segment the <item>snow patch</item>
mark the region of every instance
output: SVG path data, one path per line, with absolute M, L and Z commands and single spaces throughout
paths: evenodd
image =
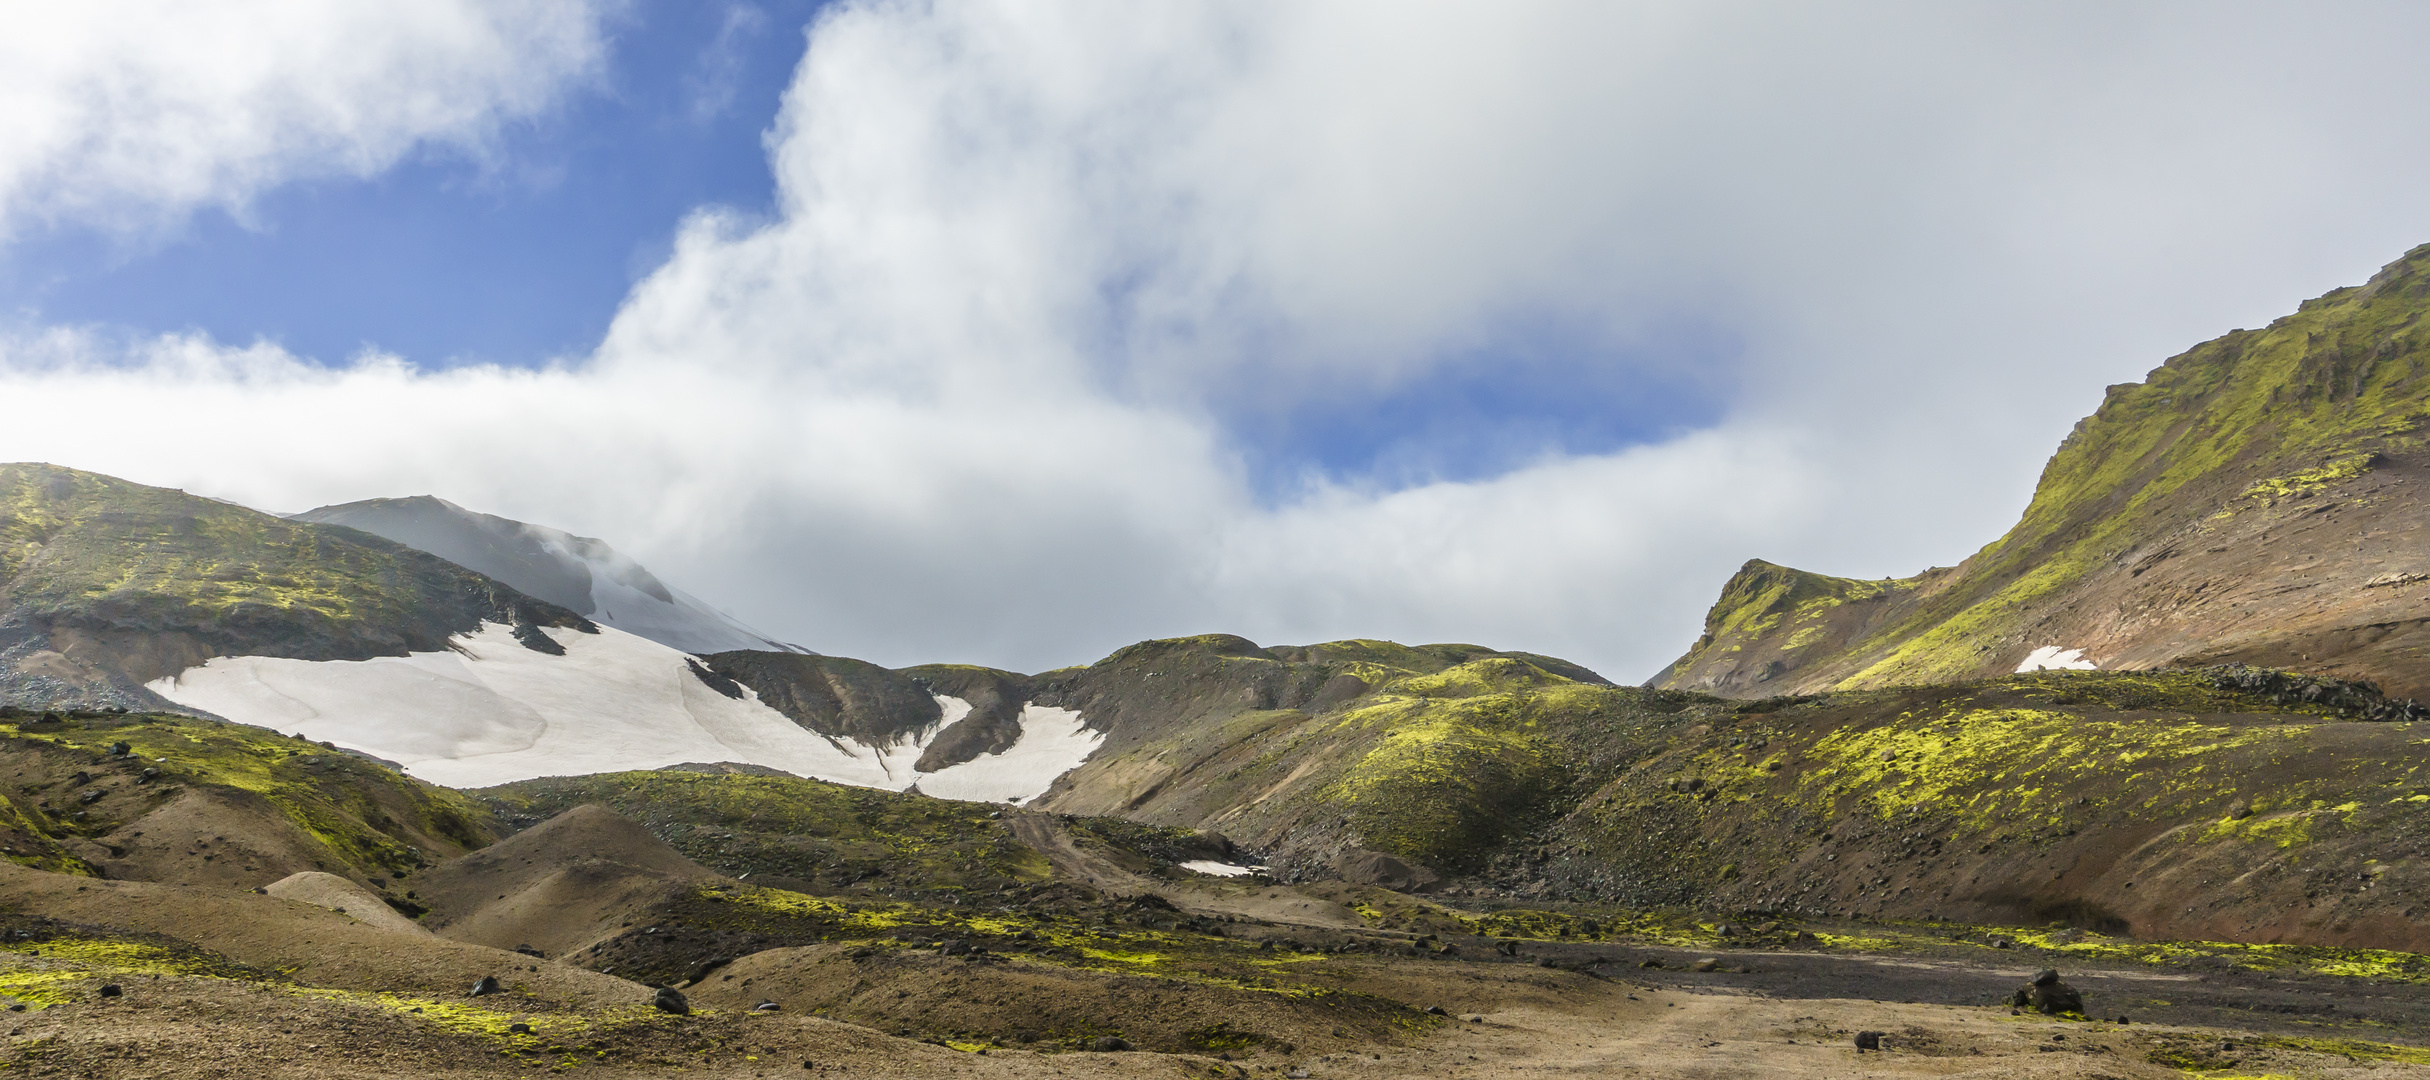
M 1022 712 L 1022 734 L 1011 748 L 933 773 L 919 773 L 914 764 L 941 732 L 971 713 L 968 701 L 939 695 L 940 722 L 879 747 L 806 731 L 746 689 L 741 700 L 720 695 L 691 672 L 689 654 L 610 626 L 595 634 L 543 627 L 567 652 L 557 657 L 527 649 L 504 624 L 452 639 L 450 651 L 359 661 L 309 661 L 263 657 L 220 657 L 147 686 L 172 702 L 233 720 L 356 749 L 403 763 L 414 776 L 451 787 L 480 787 L 536 777 L 658 768 L 687 761 L 737 761 L 841 783 L 903 791 L 913 786 L 939 797 L 1021 802 L 1035 797 L 1101 745 L 1104 735 L 1085 730 L 1078 712 L 1031 705 Z
M 1079 711 L 1027 703 L 1019 716 L 1021 734 L 1013 745 L 998 753 L 984 754 L 934 773 L 921 774 L 917 782 L 921 793 L 943 798 L 1023 804 L 1044 793 L 1056 778 L 1085 761 L 1104 742 L 1105 734 L 1086 729 Z M 956 701 L 966 716 L 969 703 L 940 697 L 940 701 Z
M 2016 669 L 2016 674 L 2042 670 L 2097 670 L 2097 664 L 2083 659 L 2084 649 L 2069 649 L 2059 646 L 2046 646 L 2034 649 Z
M 1221 877 L 1231 877 L 1244 876 L 1265 871 L 1266 867 L 1253 867 L 1208 860 L 1196 860 L 1179 863 L 1180 868 L 1202 874 Z

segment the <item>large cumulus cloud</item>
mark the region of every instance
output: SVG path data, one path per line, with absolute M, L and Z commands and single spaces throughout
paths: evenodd
M 30 420 L 0 432 L 0 456 L 46 458 L 277 507 L 428 490 L 476 507 L 609 537 L 684 586 L 811 648 L 898 663 L 948 658 L 1034 669 L 1082 661 L 1138 636 L 1223 629 L 1274 642 L 1354 635 L 1534 648 L 1640 678 L 1686 645 L 1721 578 L 1750 555 L 1856 575 L 1958 559 L 2012 519 L 2055 440 L 2101 393 L 2198 338 L 2267 319 L 2430 236 L 2421 200 L 2430 76 L 2411 60 L 2425 16 L 2397 5 L 2334 21 L 2274 8 L 1720 5 L 1051 5 L 944 2 L 848 4 L 818 22 L 769 147 L 781 203 L 768 221 L 702 211 L 592 352 L 545 368 L 425 370 L 383 355 L 327 366 L 258 346 L 58 328 L 19 335 L 1 388 Z M 1552 442 L 1483 477 L 1311 471 L 1284 485 L 1259 478 L 1257 434 L 1427 389 L 1549 325 L 1561 327 L 1574 380 L 1650 417 L 1588 452 Z M 1627 347 L 1684 324 L 1722 348 Z
M 125 230 L 172 225 L 185 210 L 207 206 L 240 212 L 261 190 L 298 177 L 373 175 L 419 145 L 445 143 L 476 152 L 499 124 L 539 114 L 573 82 L 594 73 L 604 55 L 600 3 L 583 0 L 514 0 L 508 3 L 426 0 L 397 4 L 339 4 L 259 0 L 208 4 L 131 0 L 127 2 L 14 5 L 0 39 L 0 238 L 33 225 L 71 223 Z

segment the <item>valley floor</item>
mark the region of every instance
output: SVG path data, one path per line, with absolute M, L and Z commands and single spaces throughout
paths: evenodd
M 99 1077 L 464 1077 L 554 1073 L 895 1077 L 1475 1077 L 1930 1077 L 2430 1076 L 2430 986 L 2373 979 L 2177 969 L 2122 962 L 2069 969 L 2067 977 L 2104 1021 L 2069 1021 L 2013 1012 L 2003 1000 L 2046 956 L 2021 953 L 1992 961 L 1914 949 L 1886 955 L 1777 949 L 1700 951 L 1623 943 L 1527 946 L 1528 956 L 1467 959 L 1332 954 L 1310 958 L 1302 980 L 1446 1010 L 1400 1037 L 1303 1051 L 1263 1044 L 1195 1055 L 942 1046 L 797 1013 L 708 1006 L 684 1018 L 649 1012 L 642 987 L 620 995 L 598 975 L 546 960 L 507 978 L 511 995 L 468 1002 L 448 995 L 324 990 L 214 974 L 142 949 L 55 938 L 0 949 L 0 986 L 39 1003 L 0 1019 L 0 1068 L 17 1075 Z M 412 962 L 426 984 L 434 967 L 478 967 L 481 956 L 408 938 L 368 965 Z M 1884 1032 L 1885 1052 L 1859 1055 L 1851 1040 L 1858 1030 Z M 343 953 L 385 940 L 367 932 L 323 940 Z M 694 1004 L 734 998 L 714 988 L 694 992 Z M 508 1020 L 533 1024 L 532 1035 L 500 1030 Z M 1691 970 L 1709 957 L 1721 971 Z M 101 997 L 103 979 L 123 992 Z

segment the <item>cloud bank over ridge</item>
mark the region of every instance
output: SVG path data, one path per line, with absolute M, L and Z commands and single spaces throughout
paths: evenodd
M 29 325 L 5 343 L 0 457 L 45 459 L 280 509 L 414 492 L 612 540 L 664 575 L 784 639 L 888 663 L 958 660 L 1032 669 L 1084 661 L 1140 636 L 1223 629 L 1274 642 L 1354 635 L 1469 640 L 1560 654 L 1635 679 L 1682 650 L 1722 578 L 1749 556 L 1862 575 L 1953 561 L 2007 524 L 2055 440 L 2101 393 L 2198 339 L 2268 319 L 2430 237 L 2414 180 L 2430 162 L 2430 77 L 2408 61 L 2425 16 L 2392 6 L 2347 31 L 2276 9 L 1872 7 L 1825 13 L 1793 5 L 1162 5 L 1125 10 L 939 1 L 842 5 L 819 20 L 769 146 L 781 207 L 770 221 L 702 210 L 591 354 L 531 368 L 426 369 L 394 356 L 296 358 L 273 346 Z M 1552 437 L 1479 476 L 1310 467 L 1275 482 L 1258 442 L 1292 425 L 1359 424 L 1375 399 L 1475 385 L 1549 326 L 1568 365 L 1493 406 L 1513 433 L 1579 404 L 1629 418 L 1582 447 Z M 550 77 L 473 93 L 461 116 L 517 115 L 588 70 L 575 47 Z M 171 210 L 248 191 L 223 194 L 125 193 Z M 392 138 L 449 139 L 471 128 L 432 121 Z M 6 163 L 39 208 L 67 205 Z

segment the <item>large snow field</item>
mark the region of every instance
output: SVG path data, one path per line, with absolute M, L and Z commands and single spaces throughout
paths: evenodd
M 938 734 L 970 712 L 967 701 L 939 696 L 945 716 L 934 726 L 879 748 L 809 732 L 746 691 L 738 700 L 706 686 L 690 669 L 690 655 L 606 625 L 596 634 L 544 627 L 567 652 L 559 657 L 527 649 L 501 624 L 453 639 L 452 650 L 362 661 L 309 661 L 262 657 L 219 657 L 148 686 L 171 701 L 237 721 L 351 748 L 401 763 L 416 777 L 451 787 L 479 787 L 535 777 L 657 768 L 689 761 L 750 763 L 840 783 L 991 801 L 1032 799 L 1095 750 L 1104 737 L 1081 727 L 1078 713 L 1032 706 L 1022 714 L 1023 733 L 1014 747 L 933 773 L 919 773 L 913 765 Z

